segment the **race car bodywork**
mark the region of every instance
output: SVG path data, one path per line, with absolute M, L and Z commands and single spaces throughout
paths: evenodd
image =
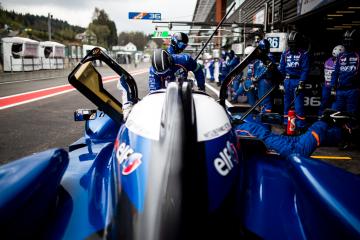
M 2 237 L 11 238 L 82 239 L 86 238 L 127 239 L 192 239 L 196 238 L 227 239 L 360 239 L 360 178 L 323 162 L 296 155 L 283 158 L 276 154 L 268 152 L 264 143 L 257 139 L 237 136 L 233 129 L 233 117 L 217 102 L 205 93 L 193 91 L 188 83 L 171 83 L 166 90 L 160 90 L 149 95 L 137 102 L 137 88 L 133 78 L 96 47 L 74 70 L 69 76 L 69 82 L 100 108 L 95 119 L 86 121 L 84 137 L 69 146 L 69 151 L 54 149 L 15 161 L 0 168 L 0 222 Z M 103 60 L 120 75 L 125 75 L 135 104 L 127 120 L 123 121 L 121 104 L 103 89 L 100 75 L 90 63 L 95 59 Z

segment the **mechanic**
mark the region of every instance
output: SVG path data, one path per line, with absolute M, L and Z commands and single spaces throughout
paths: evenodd
M 245 93 L 247 97 L 247 100 L 250 105 L 254 105 L 256 101 L 256 90 L 255 86 L 252 81 L 255 75 L 254 74 L 254 63 L 257 61 L 255 60 L 248 64 L 246 74 L 246 79 L 240 83 L 238 88 L 233 96 L 231 101 L 232 103 L 236 103 L 239 96 L 244 94 Z M 245 56 L 249 55 L 250 53 L 254 51 L 255 47 L 251 46 L 249 46 L 245 48 L 244 52 Z
M 266 67 L 261 60 L 256 60 L 254 63 L 254 76 L 252 79 L 253 85 L 257 85 L 258 91 L 258 99 L 259 99 L 267 93 L 272 87 L 273 86 L 269 79 L 271 78 L 270 72 L 268 72 Z M 264 99 L 260 105 L 261 112 L 271 112 L 272 110 L 272 98 L 270 94 L 269 96 Z M 273 56 L 270 52 L 270 43 L 267 39 L 263 39 L 258 42 L 258 45 L 263 45 L 263 47 L 262 48 L 269 57 L 270 60 L 275 64 L 275 60 Z
M 337 110 L 342 111 L 346 111 L 350 113 L 357 113 L 359 105 L 360 89 L 360 73 L 359 69 L 360 65 L 360 54 L 356 51 L 355 46 L 356 42 L 360 40 L 359 37 L 359 30 L 352 30 L 351 32 L 347 31 L 344 35 L 344 40 L 343 44 L 345 48 L 345 51 L 339 55 L 336 61 L 334 72 L 333 72 L 330 85 L 332 89 L 331 94 L 336 98 L 334 103 L 332 107 Z
M 214 82 L 215 81 L 214 74 L 214 69 L 215 61 L 214 59 L 210 59 L 208 63 L 208 70 L 209 80 L 210 82 Z
M 223 81 L 225 77 L 224 73 L 226 68 L 227 62 L 230 59 L 227 56 L 227 52 L 224 50 L 222 50 L 221 53 L 221 55 L 218 62 L 218 80 L 217 85 L 220 86 L 221 86 Z
M 150 67 L 149 80 L 149 91 L 152 92 L 162 88 L 166 88 L 168 82 L 179 80 L 186 80 L 188 76 L 188 72 L 191 71 L 194 73 L 198 88 L 201 91 L 205 91 L 205 77 L 200 65 L 193 59 L 189 55 L 185 54 L 170 54 L 166 51 L 161 49 L 155 49 L 152 58 L 152 66 Z
M 268 149 L 273 150 L 280 154 L 283 157 L 288 157 L 290 154 L 297 153 L 308 158 L 313 153 L 318 146 L 329 145 L 335 145 L 341 142 L 343 136 L 351 134 L 347 129 L 346 124 L 352 120 L 351 116 L 340 112 L 336 112 L 332 110 L 325 110 L 324 113 L 317 122 L 310 126 L 304 134 L 296 136 L 288 136 L 272 133 L 268 127 L 260 123 L 254 122 L 245 122 L 235 127 L 236 134 L 241 136 L 256 137 L 264 142 Z
M 292 31 L 288 37 L 288 43 L 289 49 L 282 53 L 280 62 L 279 67 L 280 73 L 285 77 L 284 84 L 284 88 L 285 92 L 284 97 L 284 123 L 286 126 L 287 122 L 288 112 L 291 107 L 290 105 L 293 101 L 295 103 L 296 121 L 296 127 L 301 131 L 303 131 L 305 127 L 304 97 L 304 93 L 305 83 L 307 79 L 309 71 L 309 61 L 308 52 L 301 48 L 301 45 L 303 41 L 303 37 L 297 31 Z
M 326 108 L 330 108 L 332 104 L 331 89 L 331 81 L 332 73 L 334 72 L 335 68 L 335 64 L 339 54 L 345 51 L 345 49 L 343 45 L 338 45 L 333 48 L 332 55 L 332 57 L 331 57 L 325 61 L 324 66 L 324 81 L 322 89 L 322 97 L 321 104 L 319 110 L 319 115 L 322 115 L 322 113 Z
M 170 44 L 167 50 L 170 54 L 178 54 L 183 52 L 187 46 L 187 45 L 189 41 L 188 35 L 182 32 L 176 32 L 178 33 L 174 33 L 171 38 Z
M 230 72 L 240 63 L 240 59 L 236 56 L 234 51 L 233 50 L 229 50 L 229 51 L 224 54 L 226 55 L 223 55 L 223 59 L 225 59 L 222 64 L 219 74 L 219 85 L 221 85 L 223 81 Z

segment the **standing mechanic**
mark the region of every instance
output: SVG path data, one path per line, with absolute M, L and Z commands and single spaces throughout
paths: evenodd
M 240 63 L 240 59 L 236 56 L 234 51 L 233 50 L 229 50 L 229 51 L 224 53 L 223 57 L 224 61 L 222 64 L 219 75 L 219 80 L 220 84 L 218 85 L 221 85 L 223 81 L 230 72 Z
M 261 60 L 256 60 L 254 63 L 254 78 L 252 79 L 254 84 L 257 85 L 258 91 L 258 99 L 259 99 L 267 93 L 272 87 L 273 86 L 270 80 L 271 76 L 270 75 L 271 73 L 267 71 L 267 68 Z M 258 42 L 258 45 L 262 45 L 262 48 L 265 53 L 274 64 L 275 60 L 273 56 L 270 52 L 270 43 L 267 39 L 263 39 Z M 271 95 L 268 95 L 262 102 L 260 106 L 261 110 L 261 112 L 271 112 L 273 104 L 272 103 L 272 99 Z
M 344 34 L 344 43 L 345 51 L 339 55 L 335 65 L 335 69 L 332 75 L 331 81 L 332 95 L 336 96 L 335 102 L 332 107 L 337 110 L 346 111 L 350 113 L 357 113 L 359 104 L 360 78 L 360 58 L 359 53 L 355 50 L 355 46 L 356 42 L 360 40 L 358 36 L 359 32 L 355 30 L 350 31 L 352 32 L 348 31 Z
M 338 46 L 335 46 L 332 52 L 332 57 L 331 57 L 325 61 L 324 66 L 324 84 L 322 90 L 322 97 L 321 104 L 319 110 L 319 115 L 321 115 L 323 111 L 327 108 L 330 108 L 332 103 L 331 90 L 331 81 L 332 73 L 334 72 L 335 68 L 335 64 L 338 57 L 340 53 L 344 52 L 345 48 L 341 45 L 336 45 Z
M 291 107 L 291 103 L 294 102 L 295 104 L 296 120 L 296 126 L 300 131 L 304 129 L 306 125 L 305 124 L 304 99 L 304 92 L 303 92 L 309 71 L 309 61 L 308 52 L 300 48 L 300 46 L 303 40 L 301 34 L 293 30 L 288 37 L 288 43 L 289 49 L 282 53 L 279 68 L 281 74 L 285 77 L 284 82 L 284 88 L 285 92 L 284 97 L 284 124 L 287 124 L 287 116 L 288 112 Z
M 152 58 L 152 66 L 150 67 L 149 80 L 149 91 L 151 92 L 162 88 L 166 88 L 168 82 L 175 81 L 177 79 L 181 79 L 186 80 L 188 76 L 188 72 L 191 71 L 194 73 L 197 83 L 198 89 L 205 92 L 205 77 L 200 65 L 193 59 L 189 55 L 185 54 L 170 54 L 166 51 L 161 49 L 155 49 Z

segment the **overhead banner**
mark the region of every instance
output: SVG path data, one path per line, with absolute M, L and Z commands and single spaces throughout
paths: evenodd
M 326 5 L 330 3 L 336 1 L 334 0 L 298 0 L 297 9 L 297 15 L 302 15 L 312 11 L 318 8 Z
M 129 19 L 142 20 L 161 20 L 161 13 L 155 13 L 139 12 L 129 12 L 128 17 Z

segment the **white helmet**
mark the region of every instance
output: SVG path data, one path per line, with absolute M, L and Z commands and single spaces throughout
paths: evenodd
M 251 46 L 249 46 L 245 48 L 244 53 L 246 55 L 248 55 L 254 51 L 255 47 Z
M 332 54 L 335 58 L 339 56 L 339 54 L 345 51 L 345 47 L 342 45 L 339 45 L 335 46 L 332 52 Z

